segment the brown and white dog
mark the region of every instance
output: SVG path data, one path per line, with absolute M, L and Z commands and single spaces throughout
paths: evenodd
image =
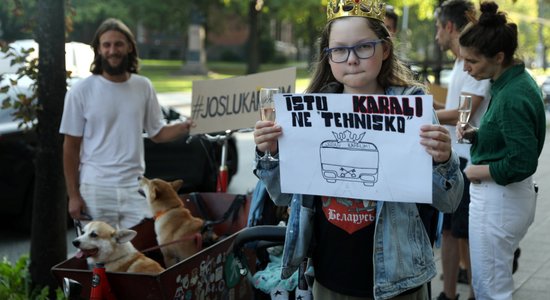
M 193 216 L 189 210 L 184 205 L 177 193 L 184 181 L 178 180 L 172 182 L 168 182 L 160 179 L 148 179 L 142 176 L 139 181 L 140 189 L 146 197 L 154 217 L 155 221 L 154 227 L 158 243 L 162 252 L 165 264 L 167 268 L 187 258 L 201 250 L 202 237 L 201 232 L 205 220 Z
M 136 249 L 130 241 L 137 235 L 136 231 L 128 229 L 115 230 L 111 225 L 101 221 L 93 221 L 84 226 L 82 234 L 73 240 L 72 244 L 80 250 L 74 255 L 78 258 L 89 258 L 93 264 L 98 263 L 104 263 L 106 271 L 113 272 L 120 272 L 143 273 L 156 274 L 164 271 L 164 268 L 158 263 L 152 259 L 147 257 Z

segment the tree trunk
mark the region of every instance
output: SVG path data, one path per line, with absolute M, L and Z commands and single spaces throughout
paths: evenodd
M 258 73 L 260 64 L 259 37 L 260 33 L 259 28 L 259 24 L 258 20 L 259 12 L 255 9 L 256 4 L 256 0 L 249 0 L 249 8 L 248 12 L 249 16 L 249 29 L 248 48 L 247 69 L 246 73 L 249 74 Z
M 434 38 L 435 60 L 435 64 L 433 67 L 435 79 L 435 80 L 434 84 L 439 85 L 441 84 L 440 77 L 443 65 L 443 54 L 438 44 Z M 438 7 L 440 7 L 444 1 L 443 0 L 439 0 L 438 3 L 439 3 Z M 429 59 L 428 57 L 425 59 Z
M 39 45 L 39 59 L 37 89 L 39 102 L 41 109 L 38 113 L 38 120 L 37 131 L 38 141 L 35 165 L 36 172 L 29 270 L 33 287 L 39 287 L 50 286 L 50 296 L 58 286 L 50 271 L 54 265 L 66 259 L 67 206 L 62 167 L 62 136 L 58 133 L 66 90 L 65 45 L 65 15 L 64 8 L 65 0 L 38 0 L 38 20 L 36 30 L 36 38 Z

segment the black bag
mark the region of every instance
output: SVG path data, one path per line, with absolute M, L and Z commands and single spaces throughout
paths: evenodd
M 183 179 L 183 185 L 178 193 L 205 192 L 216 192 L 216 185 L 217 175 L 221 161 L 222 144 L 215 142 L 210 142 L 198 136 L 190 138 L 186 136 L 177 140 L 166 143 L 155 143 L 149 139 L 144 139 L 145 157 L 145 172 L 144 176 L 148 178 L 159 178 L 164 180 L 171 181 L 179 179 Z M 229 173 L 228 179 L 230 183 L 232 176 L 236 174 L 238 165 L 238 153 L 235 138 L 233 137 L 228 140 L 227 164 Z M 179 118 L 179 114 L 172 109 L 163 109 L 164 116 L 168 123 Z

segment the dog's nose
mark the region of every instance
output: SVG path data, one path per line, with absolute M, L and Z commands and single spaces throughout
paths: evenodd
M 77 240 L 73 240 L 72 243 L 75 247 L 79 247 L 80 243 L 81 242 Z

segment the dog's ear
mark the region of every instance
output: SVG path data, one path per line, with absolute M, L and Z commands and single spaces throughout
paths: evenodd
M 150 185 L 149 186 L 149 193 L 148 197 L 150 197 L 150 199 L 156 199 L 157 197 L 158 188 L 157 188 L 156 184 L 152 184 Z
M 177 180 L 176 180 L 170 183 L 175 191 L 178 192 L 181 187 L 183 184 L 183 180 L 179 179 Z
M 118 230 L 115 234 L 115 238 L 117 242 L 117 243 L 121 244 L 126 242 L 130 242 L 137 234 L 137 232 L 133 230 L 129 229 L 120 229 L 122 230 Z

